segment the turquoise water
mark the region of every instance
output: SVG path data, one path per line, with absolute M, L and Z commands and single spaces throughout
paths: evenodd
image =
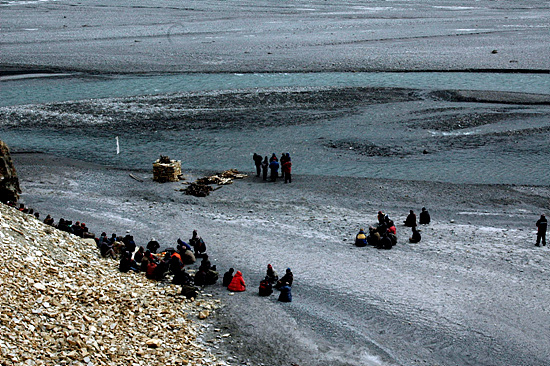
M 454 182 L 459 183 L 494 183 L 548 185 L 550 179 L 548 139 L 548 106 L 511 107 L 507 110 L 501 105 L 427 101 L 373 105 L 360 114 L 308 125 L 272 127 L 248 130 L 234 129 L 174 131 L 158 126 L 156 131 L 103 128 L 98 129 L 84 120 L 81 128 L 5 128 L 0 130 L 0 137 L 16 151 L 36 150 L 117 167 L 150 170 L 152 163 L 161 153 L 183 161 L 184 169 L 219 170 L 234 168 L 247 171 L 252 168 L 252 152 L 266 154 L 288 152 L 293 156 L 295 174 L 354 176 Z M 550 74 L 434 73 L 315 73 L 281 74 L 198 74 L 95 77 L 77 76 L 12 79 L 0 82 L 0 99 L 3 106 L 30 104 L 59 101 L 183 92 L 266 88 L 339 86 L 416 88 L 428 91 L 440 89 L 485 90 L 550 94 Z M 434 131 L 432 135 L 425 135 L 410 127 L 419 118 L 430 118 L 433 109 L 459 109 L 465 114 L 494 113 L 496 108 L 500 114 L 514 113 L 516 108 L 531 113 L 530 119 L 513 116 L 512 120 L 458 132 L 457 138 L 463 135 L 476 142 L 472 148 L 439 147 L 436 140 L 447 138 L 445 133 Z M 363 156 L 348 150 L 327 149 L 323 141 L 336 140 L 356 140 L 360 134 L 365 142 L 383 146 L 399 146 L 421 152 L 404 156 Z M 493 135 L 505 131 L 517 131 L 508 137 L 495 139 Z M 429 155 L 423 155 L 421 151 L 426 143 L 433 144 Z M 120 138 L 121 153 L 116 155 L 115 136 Z M 24 109 L 32 112 L 33 106 Z M 446 112 L 439 112 L 440 119 Z
M 77 75 L 73 76 L 20 79 L 5 79 L 0 82 L 0 106 L 56 102 L 60 101 L 129 96 L 196 91 L 277 87 L 310 87 L 333 86 L 366 87 L 394 87 L 428 89 L 492 90 L 541 94 L 550 94 L 550 74 L 477 73 L 455 72 L 391 72 L 369 73 L 326 73 L 204 74 L 153 75 L 133 76 L 116 76 L 110 77 Z

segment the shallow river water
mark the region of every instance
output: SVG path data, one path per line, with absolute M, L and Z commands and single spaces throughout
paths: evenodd
M 549 137 L 548 106 L 507 106 L 491 103 L 461 103 L 428 99 L 414 102 L 392 102 L 359 107 L 351 113 L 322 119 L 314 123 L 291 126 L 270 126 L 263 128 L 234 128 L 183 130 L 173 131 L 158 124 L 155 131 L 128 129 L 121 127 L 98 128 L 88 121 L 83 121 L 81 129 L 1 127 L 0 136 L 16 151 L 42 151 L 98 163 L 128 168 L 149 170 L 152 163 L 161 153 L 183 161 L 184 169 L 222 170 L 230 168 L 252 170 L 252 152 L 268 155 L 289 152 L 294 157 L 294 174 L 355 176 L 470 183 L 547 185 L 550 180 L 548 141 Z M 192 74 L 133 76 L 98 76 L 72 75 L 61 77 L 44 76 L 39 78 L 7 77 L 1 82 L 0 99 L 5 108 L 22 108 L 32 111 L 33 107 L 20 106 L 24 104 L 182 92 L 206 92 L 229 90 L 246 90 L 253 93 L 261 88 L 277 88 L 283 90 L 300 88 L 349 87 L 390 87 L 409 88 L 426 93 L 437 90 L 482 90 L 550 94 L 550 74 L 408 72 L 403 73 Z M 446 130 L 436 127 L 416 128 L 427 120 L 476 120 L 479 115 L 492 117 L 496 114 L 509 116 L 487 124 L 474 123 L 471 127 Z M 356 146 L 365 143 L 396 153 L 374 155 L 361 153 Z M 115 136 L 119 137 L 120 154 L 116 154 Z M 448 114 L 456 110 L 458 114 Z

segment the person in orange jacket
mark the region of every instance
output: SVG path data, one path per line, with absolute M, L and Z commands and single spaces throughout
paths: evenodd
M 240 271 L 237 271 L 233 278 L 228 287 L 227 287 L 229 291 L 237 292 L 241 292 L 246 290 L 246 285 L 244 280 Z

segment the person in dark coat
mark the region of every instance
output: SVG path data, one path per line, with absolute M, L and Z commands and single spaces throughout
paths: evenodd
M 429 224 L 431 220 L 430 215 L 426 208 L 424 207 L 423 207 L 420 214 L 419 215 L 419 224 L 424 225 L 425 225 Z
M 539 220 L 536 222 L 537 232 L 536 246 L 540 246 L 540 242 L 542 241 L 542 245 L 545 246 L 546 242 L 547 220 L 544 214 L 542 214 Z
M 285 275 L 278 281 L 277 282 L 275 286 L 276 289 L 280 289 L 281 286 L 286 283 L 288 286 L 292 286 L 293 282 L 293 274 L 290 268 L 287 268 L 286 271 Z
M 410 210 L 410 212 L 406 219 L 404 223 L 404 225 L 409 227 L 413 227 L 417 225 L 416 220 L 416 215 L 413 210 Z
M 136 263 L 140 264 L 144 256 L 145 250 L 143 247 L 144 246 L 140 246 L 134 255 L 134 259 L 136 262 Z
M 226 287 L 231 283 L 231 281 L 233 278 L 234 269 L 232 268 L 230 268 L 224 275 L 223 277 L 222 284 L 225 288 Z
M 263 161 L 262 164 L 262 172 L 263 180 L 265 181 L 267 180 L 267 176 L 269 164 L 267 156 L 265 156 Z
M 363 247 L 367 245 L 367 237 L 363 229 L 361 228 L 359 232 L 356 236 L 355 243 L 355 245 L 359 247 Z
M 381 238 L 378 248 L 381 249 L 391 249 L 392 247 L 392 243 L 391 239 L 386 232 Z
M 412 243 L 417 243 L 421 241 L 421 237 L 420 233 L 417 229 L 416 227 L 412 227 L 412 235 L 409 239 L 409 242 Z
M 151 253 L 155 253 L 156 254 L 158 249 L 160 248 L 160 245 L 158 241 L 157 242 L 155 238 L 152 238 L 148 243 L 146 247 Z
M 259 296 L 268 296 L 272 294 L 273 292 L 272 284 L 267 276 L 266 277 L 266 278 L 260 282 L 259 287 Z
M 257 176 L 256 174 L 257 178 L 258 177 L 260 176 L 262 161 L 262 157 L 259 155 L 255 153 L 254 152 L 253 159 L 255 164 Z
M 285 302 L 292 302 L 291 286 L 287 283 L 283 283 L 281 287 L 279 288 L 280 292 L 280 294 L 278 300 L 278 301 Z
M 132 258 L 132 254 L 126 251 L 122 253 L 121 258 L 119 264 L 119 268 L 120 272 L 126 273 L 130 271 L 131 270 L 135 272 L 140 272 L 136 263 Z

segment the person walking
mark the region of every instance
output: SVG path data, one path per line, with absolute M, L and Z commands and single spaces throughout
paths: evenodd
M 536 223 L 537 229 L 538 227 L 537 233 L 536 246 L 540 246 L 540 242 L 542 241 L 542 245 L 545 247 L 546 243 L 547 219 L 543 213 L 540 218 Z

